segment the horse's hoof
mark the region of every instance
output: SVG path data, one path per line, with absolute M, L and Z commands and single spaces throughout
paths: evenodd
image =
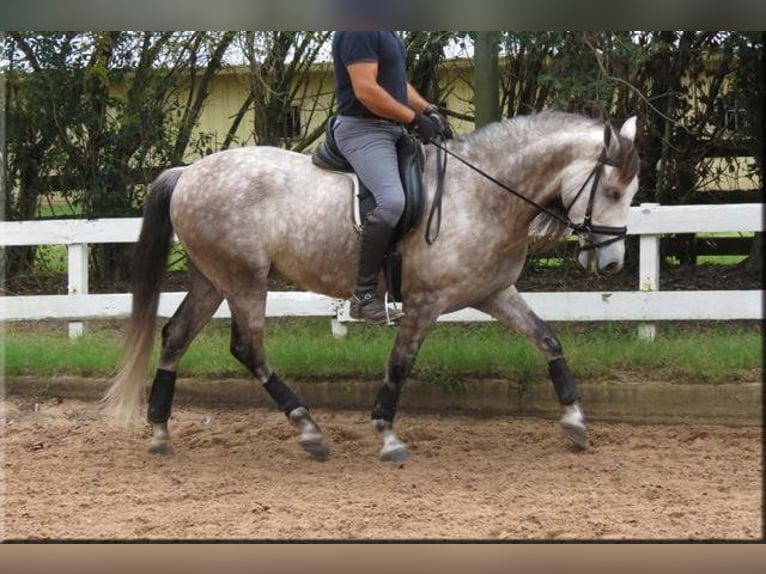
M 569 438 L 574 444 L 576 446 L 581 449 L 588 449 L 588 440 L 585 427 L 562 422 L 561 425 Z
M 321 442 L 322 440 L 321 436 L 318 437 L 300 438 L 299 443 L 304 450 L 316 460 L 326 460 L 329 456 L 329 448 Z
M 560 420 L 561 427 L 562 427 L 571 441 L 579 448 L 584 449 L 588 449 L 588 441 L 584 415 L 578 404 L 574 403 L 565 407 L 565 413 Z
M 171 443 L 167 441 L 163 440 L 152 440 L 149 446 L 148 453 L 168 456 L 174 454 L 174 449 Z
M 380 460 L 384 462 L 398 463 L 402 463 L 407 460 L 409 455 L 407 447 L 403 444 L 399 444 L 390 448 L 382 448 L 379 454 Z
M 314 458 L 318 460 L 325 460 L 329 455 L 329 448 L 322 443 L 323 435 L 319 427 L 313 420 L 308 411 L 305 407 L 298 407 L 291 411 L 288 417 L 292 425 L 302 430 L 298 441 L 302 448 Z
M 381 419 L 372 419 L 372 425 L 375 430 L 383 440 L 383 446 L 379 453 L 380 461 L 397 463 L 404 462 L 408 457 L 408 450 L 404 442 L 399 439 L 393 430 L 392 426 L 392 422 Z

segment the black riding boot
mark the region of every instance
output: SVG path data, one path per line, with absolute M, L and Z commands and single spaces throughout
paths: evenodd
M 398 320 L 404 314 L 400 311 L 386 308 L 385 302 L 376 296 L 377 286 L 377 278 L 382 266 L 388 244 L 394 229 L 381 219 L 375 210 L 368 217 L 362 229 L 361 238 L 361 246 L 356 289 L 351 299 L 350 312 L 352 318 L 359 319 L 375 324 L 379 324 Z

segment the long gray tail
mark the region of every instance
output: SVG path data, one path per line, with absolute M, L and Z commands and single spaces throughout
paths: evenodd
M 120 368 L 104 398 L 108 410 L 114 419 L 122 423 L 134 422 L 138 420 L 144 400 L 144 391 L 149 360 L 153 349 L 160 292 L 173 236 L 173 229 L 169 211 L 172 193 L 184 168 L 180 167 L 166 170 L 153 182 L 145 203 L 141 230 L 135 249 L 133 264 L 132 308 L 126 335 Z

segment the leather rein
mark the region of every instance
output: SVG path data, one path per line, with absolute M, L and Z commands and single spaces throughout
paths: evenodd
M 438 235 L 441 219 L 441 206 L 447 159 L 447 155 L 451 156 L 506 191 L 526 202 L 565 225 L 576 235 L 581 236 L 587 244 L 580 246 L 580 250 L 591 250 L 606 246 L 623 239 L 627 233 L 627 226 L 611 226 L 593 225 L 591 220 L 596 191 L 605 165 L 615 166 L 616 164 L 607 157 L 606 147 L 603 147 L 595 165 L 575 196 L 566 208 L 563 216 L 559 213 L 538 203 L 506 185 L 464 158 L 448 149 L 443 140 L 430 142 L 437 148 L 436 162 L 437 166 L 437 183 L 434 200 L 430 211 L 426 228 L 425 239 L 430 246 Z M 583 223 L 576 223 L 571 220 L 569 213 L 572 207 L 582 194 L 590 180 L 591 183 L 590 193 Z M 593 234 L 611 236 L 610 238 L 599 241 L 592 240 Z M 432 231 L 433 218 L 436 217 L 436 230 Z

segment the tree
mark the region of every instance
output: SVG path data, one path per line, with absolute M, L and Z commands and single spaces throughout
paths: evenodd
M 16 61 L 19 69 L 9 77 L 8 120 L 9 161 L 8 188 L 18 190 L 6 207 L 9 217 L 31 218 L 40 197 L 58 193 L 86 218 L 138 216 L 146 186 L 159 169 L 181 162 L 190 144 L 192 131 L 198 120 L 211 78 L 223 64 L 223 57 L 234 37 L 234 33 L 130 32 L 91 32 L 45 33 L 9 32 L 8 55 Z M 104 245 L 92 249 L 94 279 L 127 279 L 129 259 L 124 246 Z
M 475 114 L 477 127 L 500 120 L 499 83 L 498 43 L 498 34 L 491 32 L 477 32 L 475 36 L 475 59 L 474 74 L 475 82 L 474 86 L 475 94 Z
M 764 165 L 764 137 L 766 133 L 766 86 L 764 50 L 766 43 L 766 32 L 738 32 L 732 33 L 739 64 L 735 72 L 734 89 L 745 110 L 748 133 L 762 189 L 766 178 L 766 165 Z M 755 233 L 750 253 L 745 265 L 750 272 L 759 275 L 763 275 L 763 233 Z
M 685 204 L 698 202 L 698 191 L 703 185 L 713 189 L 734 166 L 742 149 L 727 121 L 727 111 L 734 84 L 735 72 L 742 62 L 736 48 L 736 37 L 733 33 L 684 31 L 647 33 L 642 39 L 651 55 L 644 65 L 642 107 L 645 111 L 643 154 L 645 166 L 641 174 L 643 181 L 641 199 L 666 204 Z M 678 258 L 681 263 L 695 264 L 695 236 L 682 234 L 666 244 L 666 252 Z
M 502 101 L 505 115 L 532 112 L 551 106 L 618 121 L 638 112 L 642 124 L 640 189 L 636 201 L 654 201 L 666 204 L 696 203 L 699 199 L 698 190 L 704 186 L 713 187 L 733 168 L 738 155 L 743 153 L 761 158 L 763 154 L 763 91 L 762 34 L 713 31 L 575 32 L 505 33 L 502 39 L 505 58 L 502 70 Z M 756 127 L 745 139 L 733 133 L 726 116 L 734 91 L 749 95 L 747 110 L 762 110 L 747 123 Z M 694 236 L 676 237 L 677 254 L 686 263 L 694 260 Z
M 254 143 L 283 146 L 303 152 L 321 135 L 333 105 L 321 104 L 323 94 L 332 93 L 332 85 L 313 81 L 313 77 L 332 78 L 322 60 L 329 32 L 261 32 L 9 32 L 4 45 L 7 148 L 3 156 L 6 193 L 4 208 L 7 218 L 32 219 L 41 199 L 59 195 L 87 218 L 138 215 L 147 184 L 160 169 L 183 162 L 186 157 L 212 152 L 204 134 L 194 133 L 214 76 L 239 53 L 250 68 L 245 95 L 219 150 L 232 146 L 241 123 L 252 116 Z M 637 200 L 677 204 L 694 202 L 702 181 L 713 186 L 741 151 L 748 148 L 759 163 L 763 155 L 763 33 L 686 31 L 602 32 L 496 32 L 475 48 L 492 58 L 498 52 L 499 104 L 504 117 L 533 112 L 551 106 L 618 121 L 636 113 L 641 117 L 642 149 L 641 187 Z M 465 32 L 419 31 L 405 34 L 411 81 L 430 101 L 443 102 L 451 87 L 445 51 L 452 42 L 470 42 L 473 34 Z M 94 250 L 95 276 L 121 278 L 127 274 L 127 260 L 121 247 L 107 246 Z M 740 95 L 751 131 L 744 140 L 727 129 L 726 113 L 733 91 Z M 8 270 L 27 264 L 34 250 L 20 250 Z M 752 265 L 761 264 L 762 246 L 750 259 Z M 708 160 L 712 154 L 723 155 L 723 162 Z M 757 174 L 763 182 L 762 161 Z M 762 241 L 758 233 L 753 249 Z
M 451 88 L 448 80 L 443 72 L 446 63 L 445 50 L 454 38 L 454 34 L 446 31 L 410 31 L 405 33 L 404 42 L 407 48 L 407 68 L 410 82 L 425 99 L 438 105 L 445 102 Z
M 555 54 L 563 39 L 563 32 L 508 32 L 501 37 L 501 48 L 506 57 L 501 72 L 501 108 L 507 117 L 541 111 L 548 103 L 549 96 L 555 87 L 550 74 L 545 75 L 544 71 L 550 65 L 552 56 Z
M 303 32 L 270 31 L 266 32 L 245 32 L 242 41 L 242 47 L 250 68 L 250 86 L 249 95 L 232 123 L 233 131 L 251 107 L 254 114 L 254 142 L 259 145 L 277 145 L 300 151 L 311 145 L 324 131 L 324 125 L 332 110 L 319 106 L 321 92 L 333 88 L 319 84 L 317 92 L 311 92 L 311 77 L 321 52 L 329 37 L 329 32 Z M 320 116 L 319 127 L 309 130 L 312 118 L 316 115 Z M 307 120 L 302 125 L 299 118 L 305 115 Z

